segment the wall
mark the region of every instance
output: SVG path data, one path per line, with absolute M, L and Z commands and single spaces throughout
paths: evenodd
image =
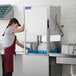
M 65 25 L 64 26 L 63 31 L 64 33 L 63 42 L 61 43 L 65 44 L 72 43 L 76 43 L 76 38 L 75 31 L 76 25 L 75 27 L 76 21 L 76 15 L 75 17 L 76 10 L 75 12 L 76 6 L 75 8 L 76 1 L 74 0 L 66 0 L 68 1 L 64 0 L 29 0 L 31 1 L 27 0 L 20 0 L 22 1 L 18 0 L 13 1 L 15 0 L 7 0 L 9 1 L 4 0 L 0 0 L 0 4 L 9 4 L 13 5 L 14 9 L 14 17 L 18 18 L 18 19 L 22 25 L 23 23 L 24 25 L 24 16 L 23 7 L 26 6 L 30 5 L 37 6 L 41 5 L 50 6 L 48 5 L 57 6 L 61 6 L 61 24 Z M 3 32 L 3 29 L 6 29 L 5 28 L 4 26 L 7 25 L 8 21 L 9 20 L 5 21 L 7 20 L 2 21 L 4 20 L 0 20 L 0 29 L 2 28 L 4 28 L 1 30 L 0 31 L 1 32 Z M 19 39 L 22 40 L 21 38 L 23 35 L 23 33 L 19 34 L 17 34 Z
M 67 1 L 63 0 L 62 1 L 61 3 L 62 9 L 61 8 L 62 12 L 61 14 L 62 14 L 61 22 L 62 20 L 61 24 L 64 24 L 64 26 L 63 30 L 65 35 L 64 36 L 63 40 L 63 44 L 74 43 L 76 43 L 76 33 L 75 35 L 76 29 L 75 31 L 76 25 L 76 14 L 75 16 L 76 12 L 75 9 L 76 11 L 75 3 L 76 5 L 76 1 L 74 0 L 65 0 Z
M 0 4 L 9 4 L 13 5 L 14 9 L 14 17 L 18 18 L 18 19 L 22 25 L 23 23 L 24 25 L 24 18 L 23 11 L 23 7 L 29 5 L 35 5 L 33 6 L 37 5 L 35 6 L 42 5 L 46 5 L 47 6 L 51 5 L 60 6 L 58 5 L 62 6 L 61 9 L 62 13 L 60 14 L 62 14 L 61 19 L 61 24 L 65 25 L 64 26 L 63 30 L 64 34 L 64 37 L 61 39 L 63 39 L 62 43 L 65 44 L 72 43 L 76 43 L 76 34 L 75 36 L 76 28 L 76 14 L 75 16 L 76 12 L 75 9 L 76 9 L 75 5 L 76 7 L 76 1 L 74 0 L 6 0 L 8 1 L 4 0 L 0 0 Z M 8 20 L 3 20 L 5 21 L 1 20 L 0 21 L 0 34 L 4 33 L 3 32 L 3 31 L 8 23 Z M 69 76 L 70 73 L 69 68 L 66 72 L 65 74 L 65 68 L 64 68 L 66 66 L 67 69 L 69 65 L 67 66 L 66 64 L 65 66 L 63 66 L 63 73 L 64 73 L 63 76 Z M 21 33 L 16 35 L 18 35 L 18 39 L 21 40 L 19 41 L 24 40 L 20 38 L 23 37 L 23 33 Z

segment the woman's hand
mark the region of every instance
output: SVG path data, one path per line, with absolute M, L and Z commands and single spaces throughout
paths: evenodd
M 22 28 L 24 32 L 25 27 L 24 23 L 22 27 Z
M 26 47 L 25 46 L 26 50 L 30 50 L 30 48 Z
M 25 28 L 25 25 L 23 23 L 23 28 Z

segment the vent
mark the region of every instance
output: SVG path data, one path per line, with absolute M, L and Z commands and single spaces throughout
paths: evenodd
M 6 19 L 10 19 L 14 17 L 14 10 L 12 6 L 10 5 L 0 5 L 0 18 L 1 20 Z

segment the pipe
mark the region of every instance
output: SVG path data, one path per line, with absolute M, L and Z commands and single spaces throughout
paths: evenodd
M 64 35 L 63 31 L 61 29 L 57 20 L 57 15 L 55 15 L 55 21 L 56 25 L 55 25 L 58 30 L 59 28 L 59 32 L 62 38 Z

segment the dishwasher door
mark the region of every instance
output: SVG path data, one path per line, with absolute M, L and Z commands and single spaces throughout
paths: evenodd
M 42 55 L 23 55 L 23 72 L 24 76 L 49 76 L 49 62 L 48 59 L 49 61 L 48 56 Z

